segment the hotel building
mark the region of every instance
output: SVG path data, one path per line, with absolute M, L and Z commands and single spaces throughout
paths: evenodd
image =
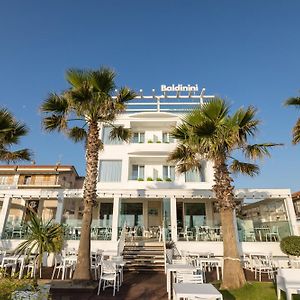
M 184 114 L 196 106 L 210 100 L 214 96 L 205 96 L 204 89 L 198 94 L 195 90 L 186 91 L 164 92 L 160 95 L 145 96 L 141 94 L 130 102 L 125 113 L 119 116 L 115 123 L 131 129 L 132 137 L 129 143 L 109 139 L 110 127 L 101 127 L 100 136 L 104 144 L 104 150 L 100 152 L 96 204 L 93 210 L 92 233 L 92 249 L 117 250 L 121 230 L 126 223 L 131 242 L 137 240 L 141 242 L 155 240 L 161 241 L 163 233 L 165 239 L 174 241 L 178 250 L 212 252 L 216 255 L 223 255 L 222 229 L 212 190 L 213 182 L 213 166 L 211 161 L 201 161 L 201 172 L 190 171 L 183 174 L 177 174 L 175 165 L 168 162 L 168 155 L 176 146 L 176 142 L 170 134 L 171 129 L 180 123 Z M 65 225 L 65 239 L 68 247 L 78 247 L 81 228 L 82 212 L 83 178 L 79 177 L 74 167 L 61 165 L 51 166 L 0 166 L 0 223 L 1 247 L 14 248 L 22 239 L 26 238 L 26 224 L 29 210 L 33 210 L 46 220 L 52 219 Z M 235 196 L 239 208 L 236 212 L 236 234 L 238 238 L 241 254 L 248 251 L 271 252 L 275 255 L 282 255 L 279 245 L 280 240 L 287 235 L 299 234 L 290 189 L 246 189 L 235 190 Z

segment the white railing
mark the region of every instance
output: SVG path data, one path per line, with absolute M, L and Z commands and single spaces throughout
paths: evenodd
M 122 229 L 119 240 L 118 241 L 118 246 L 117 253 L 119 257 L 122 253 L 124 249 L 125 244 L 126 230 L 126 222 L 125 222 Z
M 165 232 L 166 234 L 165 229 L 166 231 L 165 226 L 165 218 L 163 218 L 162 234 L 163 247 L 164 251 L 164 264 L 165 274 L 166 272 L 166 243 Z

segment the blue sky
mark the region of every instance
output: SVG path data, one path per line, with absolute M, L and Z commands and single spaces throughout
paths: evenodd
M 299 36 L 300 20 L 299 16 L 300 2 L 296 0 L 246 0 L 242 1 L 204 0 L 167 1 L 149 0 L 127 0 L 94 1 L 88 0 L 40 1 L 36 0 L 18 1 L 12 0 L 0 2 L 0 105 L 5 106 L 30 127 L 30 134 L 22 140 L 22 146 L 29 147 L 34 151 L 36 164 L 54 164 L 59 160 L 65 164 L 74 164 L 80 174 L 84 175 L 84 153 L 82 145 L 74 144 L 61 135 L 44 133 L 41 129 L 41 117 L 37 109 L 50 91 L 60 92 L 67 87 L 64 77 L 65 70 L 71 67 L 84 68 L 96 68 L 102 65 L 112 67 L 118 74 L 117 85 L 127 85 L 136 90 L 143 89 L 148 92 L 164 83 L 198 84 L 207 89 L 207 93 L 227 98 L 234 110 L 240 106 L 255 105 L 258 109 L 258 117 L 263 121 L 257 141 L 283 142 L 285 146 L 272 151 L 272 157 L 261 162 L 261 174 L 254 179 L 241 176 L 235 179 L 236 187 L 290 188 L 294 191 L 300 190 L 300 146 L 291 146 L 291 129 L 300 113 L 291 108 L 285 108 L 282 104 L 287 97 L 299 95 L 300 83 L 300 40 Z

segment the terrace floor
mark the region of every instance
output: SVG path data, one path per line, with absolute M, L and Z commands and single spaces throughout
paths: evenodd
M 53 288 L 51 288 L 51 292 L 52 300 L 114 300 L 118 299 L 127 300 L 167 300 L 166 281 L 166 276 L 164 273 L 156 272 L 142 272 L 138 273 L 134 272 L 124 272 L 124 280 L 119 292 L 117 292 L 115 297 L 112 296 L 112 288 L 108 288 L 104 291 L 101 290 L 100 295 L 97 297 L 97 282 L 95 281 L 95 289 L 76 289 L 60 288 L 63 283 L 61 280 L 53 280 Z M 43 271 L 43 278 L 51 278 L 52 268 L 45 268 Z M 254 273 L 246 270 L 245 274 L 248 281 L 254 281 Z M 212 272 L 206 275 L 209 282 L 216 280 L 216 272 Z M 266 275 L 262 277 L 263 281 L 269 281 Z M 49 282 L 49 280 L 42 279 L 44 280 Z

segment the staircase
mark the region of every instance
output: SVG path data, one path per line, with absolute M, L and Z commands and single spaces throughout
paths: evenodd
M 127 264 L 124 266 L 124 270 L 128 271 L 143 272 L 164 272 L 164 250 L 162 242 L 147 242 L 142 241 L 138 242 L 126 242 L 123 252 L 123 257 Z

